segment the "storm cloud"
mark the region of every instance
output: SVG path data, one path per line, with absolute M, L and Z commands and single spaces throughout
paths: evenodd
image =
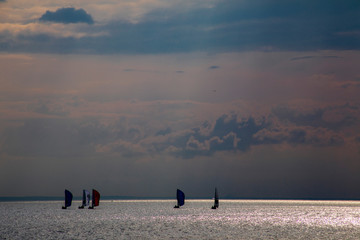
M 27 119 L 23 124 L 10 127 L 0 133 L 2 145 L 0 154 L 17 159 L 36 159 L 37 164 L 45 166 L 55 165 L 58 169 L 49 181 L 55 181 L 56 172 L 76 175 L 80 178 L 85 176 L 79 170 L 86 170 L 93 173 L 95 169 L 106 172 L 106 178 L 100 176 L 98 184 L 114 179 L 129 182 L 128 174 L 138 174 L 130 188 L 120 183 L 123 195 L 140 191 L 144 194 L 155 194 L 143 190 L 141 182 L 149 181 L 156 175 L 159 180 L 154 182 L 154 186 L 162 186 L 164 190 L 157 193 L 162 197 L 165 190 L 169 190 L 174 182 L 186 171 L 187 178 L 180 181 L 182 185 L 189 189 L 189 194 L 200 196 L 206 192 L 195 192 L 192 186 L 217 181 L 217 185 L 222 187 L 223 197 L 276 198 L 338 198 L 342 196 L 341 184 L 350 184 L 345 172 L 351 167 L 351 161 L 342 162 L 342 171 L 337 170 L 339 163 L 334 159 L 328 159 L 334 150 L 350 143 L 339 128 L 332 130 L 320 126 L 314 127 L 310 120 L 290 125 L 282 119 L 267 114 L 259 118 L 241 116 L 237 114 L 228 113 L 220 116 L 214 121 L 204 121 L 198 126 L 176 130 L 172 127 L 155 127 L 143 117 L 121 117 L 110 123 L 103 122 L 101 118 L 87 117 L 79 119 L 58 118 Z M 17 178 L 25 180 L 30 174 L 21 170 L 23 175 Z M 18 161 L 7 161 L 5 166 L 10 167 Z M 336 181 L 326 182 L 334 177 L 342 180 L 334 185 Z M 79 180 L 75 185 L 80 188 L 84 181 Z M 111 193 L 111 189 L 101 186 L 106 192 Z M 292 109 L 296 116 L 302 111 Z M 345 191 L 346 196 L 355 197 L 349 192 Z M 279 152 L 274 145 L 284 149 Z M 35 107 L 28 110 L 39 112 Z M 45 110 L 42 114 L 47 115 L 49 111 Z M 33 172 L 39 171 L 30 166 Z M 24 160 L 23 165 L 30 164 Z M 301 187 L 300 182 L 307 183 Z M 74 166 L 70 170 L 67 165 Z M 218 177 L 214 178 L 214 171 Z
M 179 10 L 174 8 L 166 8 L 154 9 L 146 13 L 135 22 L 123 20 L 115 20 L 103 23 L 90 29 L 80 29 L 85 32 L 83 38 L 73 38 L 69 36 L 61 38 L 55 37 L 50 33 L 24 32 L 20 38 L 12 39 L 11 43 L 5 40 L 0 45 L 0 51 L 32 51 L 47 52 L 65 52 L 118 53 L 168 53 L 202 51 L 214 51 L 218 52 L 237 51 L 255 51 L 293 50 L 297 51 L 329 49 L 343 50 L 356 49 L 360 48 L 357 34 L 360 29 L 360 21 L 358 17 L 360 13 L 360 7 L 358 1 L 318 1 L 314 3 L 299 1 L 286 2 L 282 1 L 241 1 L 228 0 L 224 1 L 217 1 L 210 7 L 199 6 L 192 9 Z M 48 11 L 40 17 L 39 21 L 46 21 L 64 23 L 94 23 L 92 16 L 82 9 L 68 8 L 60 8 L 54 12 Z M 38 40 L 46 38 L 47 45 Z M 3 39 L 8 39 L 3 31 Z M 24 37 L 28 41 L 23 41 Z
M 258 119 L 251 117 L 245 118 L 235 115 L 224 114 L 213 123 L 206 121 L 200 126 L 179 131 L 175 131 L 168 128 L 149 131 L 146 123 L 140 119 L 134 120 L 122 118 L 109 125 L 101 124 L 99 120 L 93 119 L 85 119 L 78 121 L 47 119 L 29 120 L 19 128 L 9 128 L 2 137 L 6 143 L 1 151 L 11 155 L 17 154 L 42 157 L 49 156 L 105 154 L 113 154 L 131 157 L 153 154 L 165 153 L 184 158 L 193 158 L 197 156 L 210 156 L 220 152 L 245 152 L 256 146 L 273 144 L 308 145 L 324 147 L 344 144 L 345 139 L 340 132 L 321 127 L 314 127 L 306 121 L 300 126 L 296 125 L 292 126 L 275 124 L 274 120 L 266 120 L 268 116 Z M 30 145 L 26 144 L 30 141 Z
M 82 23 L 93 24 L 94 22 L 92 16 L 85 11 L 84 9 L 66 8 L 60 8 L 55 11 L 56 12 L 48 11 L 39 18 L 40 21 L 47 22 L 53 22 L 69 24 L 70 23 Z

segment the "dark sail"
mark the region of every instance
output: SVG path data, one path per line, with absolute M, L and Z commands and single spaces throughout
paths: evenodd
M 185 196 L 184 192 L 180 191 L 182 190 L 177 189 L 177 206 L 183 206 L 185 202 Z
M 217 209 L 219 206 L 219 198 L 217 188 L 215 188 L 215 200 L 214 205 Z
M 100 196 L 99 192 L 97 190 L 93 189 L 92 192 L 92 206 L 88 207 L 91 209 L 92 209 L 96 206 L 99 206 Z
M 86 206 L 86 190 L 83 190 L 82 204 L 82 206 Z
M 72 202 L 73 195 L 72 194 L 69 190 L 65 189 L 65 208 L 70 207 Z
M 219 206 L 219 198 L 217 188 L 215 188 L 214 204 L 215 205 L 210 208 L 214 209 L 217 209 Z
M 93 190 L 93 200 L 94 206 L 99 206 L 100 196 L 99 192 L 94 189 Z

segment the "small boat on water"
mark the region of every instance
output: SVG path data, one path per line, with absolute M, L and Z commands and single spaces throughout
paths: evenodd
M 180 191 L 182 190 L 177 189 L 177 205 L 174 206 L 174 208 L 179 208 L 179 207 L 184 205 L 185 201 L 185 196 L 184 192 Z
M 215 188 L 214 202 L 214 206 L 211 207 L 211 209 L 217 209 L 219 206 L 219 198 L 217 188 Z
M 84 209 L 84 207 L 89 205 L 90 201 L 90 192 L 84 189 L 83 192 L 82 201 L 82 205 L 77 208 L 81 209 Z
M 88 207 L 90 208 L 88 209 L 94 209 L 95 206 L 99 206 L 100 197 L 100 193 L 97 190 L 93 189 L 92 192 L 92 205 Z
M 65 189 L 65 206 L 62 206 L 62 209 L 67 209 L 67 207 L 70 207 L 72 202 L 73 196 L 71 192 L 69 190 Z

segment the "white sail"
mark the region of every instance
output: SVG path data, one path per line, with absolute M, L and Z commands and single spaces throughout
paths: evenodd
M 84 206 L 88 206 L 90 202 L 90 192 L 86 190 L 84 190 L 85 199 L 84 204 Z
M 90 200 L 90 192 L 84 189 L 83 192 L 82 201 L 82 205 L 78 207 L 80 208 L 78 209 L 82 209 L 86 206 L 89 206 Z

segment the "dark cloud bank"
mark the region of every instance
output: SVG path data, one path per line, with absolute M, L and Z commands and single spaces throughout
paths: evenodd
M 127 156 L 143 154 L 164 152 L 171 147 L 176 150 L 171 153 L 182 158 L 193 158 L 197 156 L 209 156 L 222 151 L 246 152 L 253 146 L 273 144 L 310 145 L 316 147 L 341 146 L 345 141 L 338 130 L 343 126 L 356 123 L 357 119 L 348 117 L 331 124 L 321 119 L 325 111 L 321 110 L 307 114 L 299 114 L 290 109 L 282 107 L 273 110 L 273 117 L 265 117 L 261 119 L 256 119 L 252 117 L 242 118 L 237 115 L 224 115 L 218 118 L 215 123 L 204 122 L 201 126 L 183 131 L 177 132 L 168 127 L 152 133 L 146 132 L 143 126 L 129 123 L 124 119 L 111 126 L 102 125 L 96 119 L 76 122 L 68 120 L 55 119 L 29 120 L 20 128 L 6 130 L 5 152 L 12 154 L 37 155 L 41 156 L 54 155 L 70 155 L 75 153 L 86 154 L 84 153 L 95 154 L 95 145 L 110 146 L 110 152 L 126 153 Z M 271 119 L 292 123 L 285 126 Z M 134 151 L 133 145 L 140 145 L 139 152 Z M 39 138 L 31 139 L 35 135 L 41 136 Z M 32 144 L 27 145 L 28 141 Z
M 61 9 L 57 9 L 55 12 L 49 11 L 48 11 L 39 18 L 40 21 L 47 22 L 55 22 L 68 24 L 71 23 L 84 23 L 93 24 L 94 22 L 92 16 L 82 9 L 68 8 L 60 8 Z
M 121 118 L 113 124 L 105 125 L 95 118 L 73 120 L 68 118 L 38 119 L 26 120 L 23 125 L 6 129 L 1 136 L 2 147 L 0 154 L 25 161 L 16 160 L 5 162 L 3 167 L 21 162 L 24 167 L 30 165 L 26 171 L 19 169 L 15 181 L 26 181 L 26 177 L 32 172 L 40 171 L 38 175 L 45 175 L 49 170 L 60 178 L 67 175 L 66 183 L 74 185 L 84 183 L 83 178 L 95 183 L 93 179 L 89 180 L 87 176 L 96 174 L 98 183 L 111 194 L 111 186 L 120 184 L 126 195 L 135 189 L 139 195 L 165 196 L 163 191 L 171 191 L 175 184 L 185 187 L 190 196 L 206 196 L 207 186 L 217 186 L 222 189 L 223 197 L 258 198 L 292 198 L 359 199 L 360 195 L 357 190 L 360 183 L 360 178 L 356 172 L 359 166 L 358 161 L 347 154 L 338 156 L 334 153 L 349 143 L 341 131 L 350 123 L 343 124 L 351 119 L 351 124 L 358 124 L 358 120 L 355 116 L 343 118 L 329 124 L 324 118 L 325 114 L 336 109 L 345 110 L 356 106 L 345 105 L 314 110 L 306 113 L 284 106 L 273 109 L 270 114 L 261 118 L 243 117 L 236 114 L 224 114 L 214 122 L 205 121 L 198 127 L 176 131 L 170 126 L 158 129 L 151 128 L 146 120 Z M 45 167 L 48 171 L 33 168 L 32 165 Z M 359 143 L 359 136 L 353 136 L 354 143 Z M 55 181 L 53 176 L 48 178 L 50 182 Z M 277 152 L 276 145 L 283 149 Z M 44 113 L 49 114 L 48 108 Z
M 308 1 L 270 1 L 260 0 L 250 1 L 227 0 L 218 2 L 211 8 L 197 8 L 184 11 L 173 9 L 158 9 L 146 14 L 137 24 L 123 21 L 110 22 L 102 26 L 93 26 L 90 33 L 107 32 L 107 36 L 75 38 L 57 38 L 50 35 L 46 36 L 41 35 L 23 36 L 19 39 L 14 39 L 11 43 L 4 41 L 0 43 L 0 51 L 67 52 L 116 53 L 157 53 L 199 51 L 228 51 L 261 50 L 267 51 L 280 50 L 308 50 L 335 49 L 340 50 L 359 49 L 358 33 L 360 29 L 360 1 L 323 0 L 314 2 Z M 91 16 L 81 9 L 65 8 L 52 12 L 47 12 L 39 19 L 47 21 L 53 21 L 66 23 L 79 22 L 93 23 Z M 22 41 L 25 37 L 29 41 Z

